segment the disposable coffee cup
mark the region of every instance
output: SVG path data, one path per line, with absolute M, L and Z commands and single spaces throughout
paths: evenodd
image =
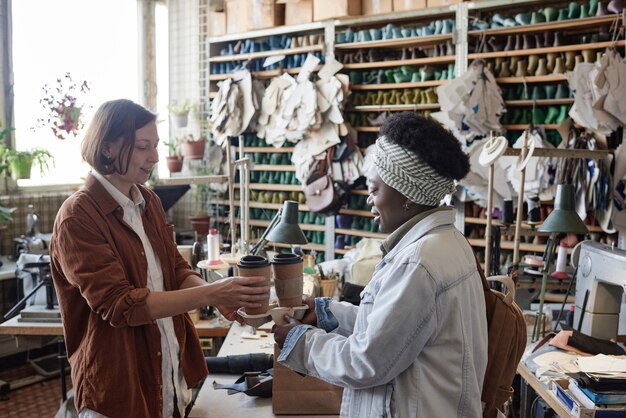
M 261 276 L 266 279 L 255 286 L 269 286 L 271 274 L 271 266 L 269 262 L 265 257 L 253 255 L 248 255 L 241 258 L 237 265 L 239 272 L 239 276 L 246 277 Z M 267 298 L 261 303 L 261 307 L 257 308 L 246 308 L 245 311 L 248 314 L 254 315 L 266 313 L 269 309 L 269 300 L 270 296 L 268 291 Z
M 303 281 L 303 260 L 298 254 L 278 254 L 272 260 L 272 266 L 274 273 L 274 283 L 280 307 L 297 307 L 302 305 Z

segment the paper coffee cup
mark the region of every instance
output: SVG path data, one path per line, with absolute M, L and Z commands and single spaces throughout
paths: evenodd
M 265 257 L 252 255 L 248 255 L 241 258 L 237 264 L 239 272 L 239 276 L 247 277 L 258 276 L 263 276 L 266 280 L 262 281 L 258 286 L 269 286 L 271 274 L 271 266 L 269 262 Z M 246 308 L 245 312 L 252 315 L 263 314 L 269 310 L 269 300 L 270 296 L 268 291 L 267 298 L 262 302 L 262 306 L 258 308 Z

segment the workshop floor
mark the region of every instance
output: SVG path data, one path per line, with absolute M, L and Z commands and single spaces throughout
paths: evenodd
M 0 400 L 0 417 L 7 418 L 16 418 L 33 417 L 50 418 L 54 417 L 60 407 L 61 393 L 61 382 L 59 376 L 58 377 L 10 391 L 7 400 Z M 2 369 L 0 369 L 0 379 L 9 382 L 17 380 L 31 375 L 35 372 L 30 364 L 21 364 L 16 366 Z M 68 375 L 68 391 L 71 386 Z

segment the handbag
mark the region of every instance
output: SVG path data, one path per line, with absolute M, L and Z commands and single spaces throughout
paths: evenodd
M 304 190 L 305 197 L 310 211 L 323 216 L 332 216 L 336 215 L 341 207 L 349 196 L 349 189 L 345 183 L 333 180 L 331 164 L 335 150 L 331 148 L 327 153 L 326 158 L 313 164 L 313 168 L 309 173 Z

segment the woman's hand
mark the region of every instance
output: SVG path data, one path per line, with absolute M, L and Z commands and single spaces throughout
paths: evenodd
M 233 312 L 240 307 L 249 308 L 256 308 L 261 307 L 263 302 L 266 302 L 269 298 L 270 287 L 267 283 L 267 278 L 261 276 L 245 277 L 233 276 L 217 281 L 206 286 L 207 292 L 207 305 L 223 307 L 220 310 L 229 320 L 228 315 L 232 316 Z
M 289 315 L 285 314 L 284 318 L 287 324 L 280 326 L 275 325 L 272 330 L 274 337 L 275 341 L 282 350 L 283 345 L 288 334 L 293 328 L 302 324 L 300 322 Z

